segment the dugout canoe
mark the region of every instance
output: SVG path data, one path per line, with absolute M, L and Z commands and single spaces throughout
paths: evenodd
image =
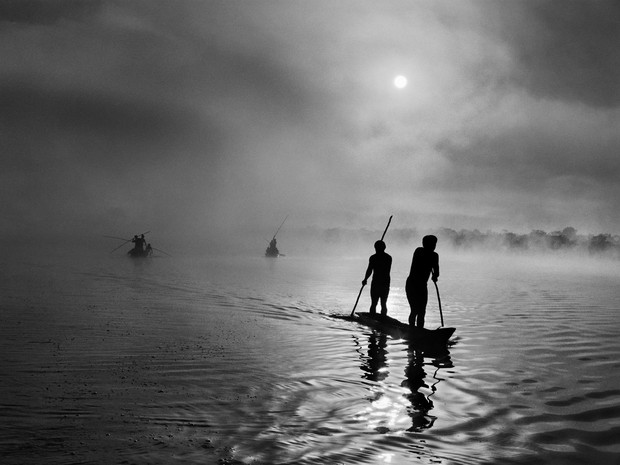
M 412 327 L 409 325 L 389 316 L 373 315 L 367 312 L 359 312 L 351 316 L 344 317 L 345 319 L 359 323 L 372 328 L 386 333 L 392 336 L 405 339 L 425 345 L 438 346 L 446 346 L 456 329 L 452 327 L 444 327 L 432 329 Z

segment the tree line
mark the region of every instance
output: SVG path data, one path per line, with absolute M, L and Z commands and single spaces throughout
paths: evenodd
M 504 230 L 500 232 L 490 231 L 482 232 L 477 230 L 442 228 L 432 231 L 421 232 L 416 229 L 404 228 L 391 230 L 389 234 L 389 242 L 400 245 L 416 245 L 424 234 L 435 234 L 443 244 L 448 244 L 459 250 L 473 250 L 477 249 L 500 250 L 514 252 L 551 252 L 574 251 L 620 259 L 620 235 L 614 235 L 606 233 L 581 235 L 575 228 L 570 226 L 560 230 L 549 232 L 541 230 L 533 230 L 525 235 Z M 367 242 L 376 240 L 377 231 L 363 230 L 351 230 L 339 228 L 332 228 L 323 231 L 323 240 L 330 243 L 340 243 L 350 241 L 353 237 Z

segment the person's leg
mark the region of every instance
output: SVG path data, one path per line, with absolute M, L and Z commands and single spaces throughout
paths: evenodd
M 381 304 L 381 314 L 382 316 L 386 316 L 387 314 L 387 307 L 386 305 L 387 297 L 383 296 L 380 298 Z
M 417 325 L 417 327 L 421 329 L 424 328 L 425 318 L 425 310 L 422 310 L 418 312 Z
M 426 307 L 428 299 L 428 290 L 425 284 L 419 288 L 416 293 L 416 312 L 418 316 L 417 321 L 417 328 L 424 328 Z
M 410 314 L 408 320 L 409 324 L 412 328 L 416 323 L 416 316 L 414 298 L 414 292 L 413 288 L 407 280 L 406 289 L 405 287 L 407 299 L 410 307 Z
M 380 295 L 377 291 L 377 289 L 371 286 L 370 294 L 371 296 L 371 304 L 370 309 L 369 311 L 371 315 L 375 315 L 376 313 L 376 307 L 379 300 Z
M 381 315 L 386 317 L 387 313 L 387 301 L 389 293 L 389 284 L 383 291 L 380 298 L 381 302 Z

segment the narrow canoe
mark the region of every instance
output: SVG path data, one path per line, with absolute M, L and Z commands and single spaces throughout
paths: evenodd
M 425 328 L 410 327 L 410 325 L 388 316 L 375 315 L 365 312 L 360 312 L 351 317 L 345 317 L 346 319 L 357 322 L 386 333 L 395 337 L 404 338 L 424 344 L 436 346 L 445 346 L 457 328 L 447 327 L 438 328 L 433 330 Z
M 143 258 L 151 256 L 152 252 L 151 250 L 143 250 L 135 249 L 135 248 L 130 250 L 126 253 L 132 258 Z

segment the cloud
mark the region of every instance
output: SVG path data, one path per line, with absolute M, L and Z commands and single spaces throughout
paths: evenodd
M 475 1 L 305 2 L 62 2 L 47 4 L 4 2 L 0 47 L 0 121 L 7 150 L 0 155 L 8 202 L 1 208 L 16 230 L 32 228 L 62 218 L 57 227 L 92 229 L 148 224 L 160 229 L 192 231 L 194 235 L 224 234 L 234 228 L 270 228 L 289 212 L 291 224 L 363 226 L 389 214 L 438 226 L 482 228 L 507 222 L 572 221 L 571 206 L 579 205 L 581 221 L 613 226 L 615 182 L 618 172 L 617 52 L 608 42 L 618 35 L 610 21 L 617 8 L 609 2 L 567 2 L 479 2 Z M 408 76 L 409 86 L 400 91 L 391 84 L 396 73 Z
M 4 0 L 0 5 L 0 22 L 4 21 L 17 23 L 36 24 L 51 24 L 63 19 L 78 19 L 91 14 L 97 10 L 103 2 L 96 0 L 83 1 L 79 0 L 56 0 L 52 1 L 42 0 Z
M 614 154 L 620 142 L 616 128 L 620 115 L 618 110 L 601 110 L 579 104 L 548 100 L 538 100 L 526 94 L 516 92 L 507 96 L 485 116 L 470 122 L 464 129 L 464 136 L 438 143 L 439 150 L 446 154 L 459 169 L 481 169 L 487 167 L 506 175 L 501 177 L 502 183 L 512 180 L 516 183 L 540 182 L 541 178 L 550 178 L 562 176 L 576 176 L 594 179 L 602 183 L 610 182 L 617 178 L 620 170 L 620 163 Z
M 501 39 L 510 45 L 518 63 L 513 79 L 537 97 L 574 101 L 589 105 L 610 108 L 620 105 L 620 51 L 617 46 L 620 41 L 620 30 L 617 19 L 620 15 L 620 4 L 613 0 L 606 0 L 591 2 L 580 0 L 544 0 L 536 2 L 503 2 L 497 10 L 499 20 L 493 28 Z

